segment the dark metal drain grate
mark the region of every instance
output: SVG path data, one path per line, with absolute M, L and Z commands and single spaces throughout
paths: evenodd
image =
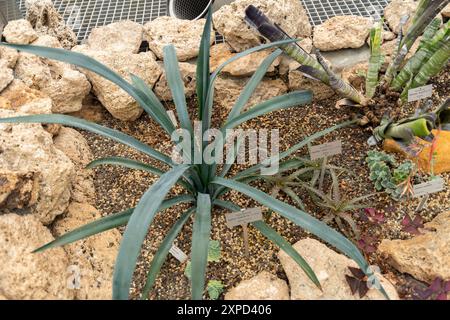
M 73 28 L 80 42 L 87 38 L 92 28 L 109 24 L 120 20 L 129 19 L 143 24 L 156 18 L 168 14 L 168 0 L 53 0 L 54 5 L 63 16 L 67 24 Z M 330 18 L 339 15 L 356 15 L 370 17 L 368 16 L 376 17 L 382 15 L 384 8 L 390 1 L 384 0 L 298 0 L 302 2 L 309 15 L 310 20 L 313 25 L 318 25 Z M 18 0 L 22 12 L 25 13 L 25 0 Z
M 354 15 L 378 18 L 382 16 L 385 7 L 391 1 L 387 0 L 315 0 L 301 0 L 308 13 L 310 20 L 313 25 L 318 25 L 335 16 L 342 15 Z

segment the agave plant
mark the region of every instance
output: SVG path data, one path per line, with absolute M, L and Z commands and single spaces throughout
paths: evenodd
M 212 214 L 217 207 L 235 211 L 242 209 L 235 204 L 222 198 L 230 189 L 240 192 L 297 224 L 336 248 L 354 260 L 369 276 L 373 274 L 363 256 L 354 244 L 340 233 L 303 211 L 280 201 L 249 185 L 249 178 L 267 165 L 263 162 L 252 166 L 230 177 L 229 172 L 233 165 L 229 163 L 221 168 L 215 161 L 211 164 L 206 162 L 201 151 L 202 158 L 199 164 L 186 163 L 178 164 L 169 156 L 160 152 L 130 136 L 106 127 L 70 116 L 60 115 L 34 115 L 0 119 L 0 123 L 53 123 L 70 126 L 99 134 L 140 151 L 161 164 L 161 168 L 123 158 L 107 158 L 94 161 L 89 167 L 108 164 L 147 171 L 159 176 L 159 180 L 149 187 L 136 206 L 126 211 L 108 216 L 70 232 L 36 250 L 36 252 L 63 245 L 121 226 L 126 226 L 116 261 L 113 279 L 113 299 L 128 299 L 134 272 L 142 245 L 156 214 L 179 203 L 188 203 L 193 206 L 184 212 L 168 232 L 151 261 L 142 298 L 146 299 L 175 239 L 185 225 L 193 218 L 192 244 L 190 253 L 192 270 L 191 289 L 193 299 L 202 299 L 205 288 L 205 276 L 210 238 Z M 113 82 L 133 97 L 157 124 L 164 129 L 170 137 L 176 130 L 164 107 L 144 81 L 133 74 L 130 83 L 99 62 L 82 54 L 53 48 L 0 43 L 11 48 L 68 63 L 90 70 Z M 235 128 L 246 121 L 273 111 L 303 105 L 311 101 L 311 93 L 305 91 L 293 92 L 261 103 L 244 112 L 244 107 L 271 64 L 283 52 L 278 49 L 265 59 L 243 90 L 221 130 Z M 260 46 L 241 53 L 224 63 L 211 75 L 209 66 L 210 46 L 209 42 L 212 23 L 211 9 L 207 17 L 200 47 L 197 68 L 197 84 L 198 118 L 202 123 L 201 130 L 202 136 L 211 126 L 211 118 L 213 109 L 214 83 L 218 75 L 226 65 L 250 53 L 292 43 L 290 39 Z M 164 48 L 164 65 L 181 128 L 191 133 L 193 128 L 188 109 L 174 47 L 170 45 Z M 319 281 L 311 268 L 290 244 L 262 220 L 252 224 L 257 230 L 291 256 L 315 284 L 320 287 Z M 285 159 L 309 143 L 335 130 L 348 126 L 354 122 L 348 121 L 316 133 L 276 156 L 272 160 Z M 184 188 L 185 194 L 167 198 L 172 188 L 177 184 Z M 205 145 L 193 143 L 194 148 L 205 149 Z
M 432 19 L 448 4 L 450 0 L 421 0 L 413 19 L 413 23 L 404 37 L 401 31 L 398 40 L 398 49 L 384 76 L 380 77 L 380 70 L 384 60 L 381 49 L 383 26 L 383 20 L 377 21 L 370 32 L 370 43 L 371 53 L 366 76 L 366 84 L 365 93 L 360 92 L 333 72 L 325 62 L 318 50 L 316 50 L 316 56 L 309 54 L 296 42 L 285 43 L 279 46 L 287 54 L 301 64 L 300 71 L 331 87 L 345 99 L 338 101 L 338 106 L 362 107 L 365 112 L 359 123 L 363 125 L 370 122 L 379 126 L 381 115 L 377 115 L 372 111 L 379 108 L 371 108 L 388 104 L 383 95 L 375 95 L 379 91 L 384 91 L 388 96 L 400 97 L 400 104 L 406 100 L 409 90 L 426 84 L 430 78 L 436 75 L 445 67 L 450 56 L 450 41 L 449 28 L 450 22 L 445 23 L 441 28 L 441 19 Z M 277 25 L 271 22 L 267 16 L 251 4 L 246 10 L 246 21 L 268 40 L 273 42 L 292 38 Z M 404 63 L 406 56 L 415 42 L 423 34 L 419 49 L 408 62 Z M 408 19 L 402 19 L 403 23 Z M 382 126 L 386 125 L 385 121 Z

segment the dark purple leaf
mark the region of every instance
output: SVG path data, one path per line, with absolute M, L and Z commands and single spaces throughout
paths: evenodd
M 360 280 L 357 279 L 348 275 L 345 275 L 346 280 L 350 288 L 353 295 L 358 291 L 359 284 Z
M 436 300 L 447 300 L 447 293 L 441 292 L 443 293 L 440 293 L 438 296 L 437 294 Z
M 443 280 L 440 278 L 438 277 L 434 279 L 434 280 L 431 284 L 429 288 L 433 293 L 440 293 L 443 289 Z
M 413 221 L 410 216 L 407 214 L 402 221 L 403 231 L 413 234 L 418 235 L 422 233 L 418 230 L 424 227 L 422 216 L 416 215 Z
M 375 252 L 377 248 L 376 243 L 377 239 L 368 235 L 363 235 L 359 241 L 358 239 L 357 245 L 359 249 L 368 254 Z
M 444 291 L 448 293 L 450 293 L 450 281 L 447 281 L 444 286 Z
M 368 286 L 366 281 L 360 281 L 359 288 L 359 296 L 361 299 L 366 295 L 369 290 Z
M 353 267 L 348 267 L 348 268 L 352 274 L 356 279 L 363 280 L 366 276 L 365 274 L 361 269 Z

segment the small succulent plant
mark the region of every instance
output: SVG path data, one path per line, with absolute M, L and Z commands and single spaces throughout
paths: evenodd
M 368 165 L 370 172 L 369 178 L 374 184 L 375 189 L 378 191 L 384 191 L 391 195 L 394 200 L 399 200 L 410 188 L 410 178 L 414 171 L 414 164 L 408 160 L 398 165 L 394 157 L 383 152 L 382 152 L 372 150 L 367 153 L 366 162 Z

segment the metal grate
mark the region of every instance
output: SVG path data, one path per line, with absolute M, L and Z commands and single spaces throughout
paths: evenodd
M 318 25 L 335 16 L 342 15 L 355 15 L 369 17 L 380 18 L 383 14 L 384 9 L 391 0 L 316 0 L 301 0 L 308 13 L 310 20 L 313 25 Z
M 66 22 L 75 32 L 79 41 L 82 42 L 87 38 L 91 30 L 94 28 L 122 20 L 131 20 L 143 24 L 160 16 L 167 15 L 167 0 L 53 0 L 54 6 L 63 17 Z M 25 0 L 20 0 L 20 7 L 23 13 L 25 13 Z
M 90 33 L 91 29 L 125 19 L 129 19 L 143 24 L 156 18 L 168 14 L 168 0 L 53 0 L 55 7 L 62 15 L 67 24 L 73 28 L 80 42 L 84 41 Z M 303 3 L 312 24 L 315 25 L 321 24 L 330 18 L 339 15 L 356 15 L 369 17 L 370 16 L 374 17 L 381 16 L 385 7 L 391 0 L 299 0 Z M 18 0 L 21 10 L 25 14 L 25 0 Z M 216 41 L 221 42 L 220 35 Z

